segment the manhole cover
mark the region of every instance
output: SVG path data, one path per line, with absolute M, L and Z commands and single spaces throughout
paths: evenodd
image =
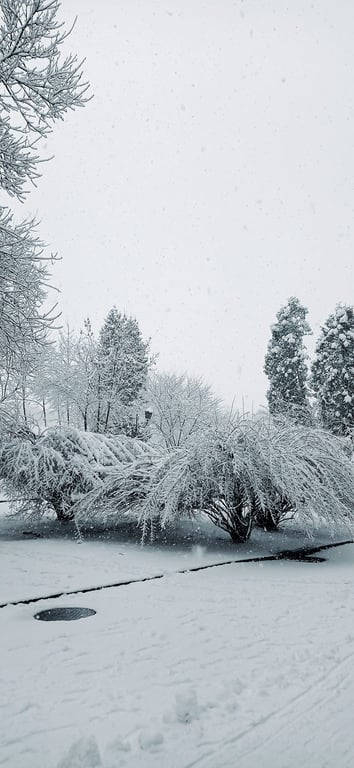
M 59 607 L 57 608 L 42 610 L 34 615 L 34 619 L 45 621 L 70 621 L 88 617 L 96 614 L 95 610 L 87 608 L 75 607 Z

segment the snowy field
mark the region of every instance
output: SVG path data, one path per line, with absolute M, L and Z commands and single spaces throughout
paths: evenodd
M 175 571 L 230 559 L 254 557 L 301 546 L 303 539 L 294 527 L 272 535 L 256 531 L 248 544 L 236 548 L 222 532 L 206 524 L 188 523 L 142 549 L 132 527 L 103 535 L 91 530 L 79 540 L 70 526 L 63 530 L 55 522 L 42 525 L 1 517 L 0 522 L 0 603 L 40 597 L 60 592 L 161 574 L 164 578 L 129 585 L 5 607 L 0 610 L 0 765 L 9 768 L 230 768 L 348 768 L 354 765 L 353 706 L 354 696 L 354 544 L 323 551 L 326 562 L 316 563 L 285 561 L 234 564 L 183 574 Z M 32 617 L 41 609 L 61 606 L 80 606 L 95 609 L 95 616 L 71 622 L 40 622 Z M 314 542 L 327 543 L 331 537 L 323 531 Z M 23 531 L 42 532 L 42 538 L 31 538 Z M 351 538 L 340 531 L 336 540 Z

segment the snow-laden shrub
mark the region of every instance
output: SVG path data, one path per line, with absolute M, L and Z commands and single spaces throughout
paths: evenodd
M 323 521 L 329 523 L 345 520 L 349 524 L 354 522 L 354 476 L 353 465 L 348 458 L 343 440 L 323 429 L 301 425 L 281 416 L 271 420 L 263 419 L 258 425 L 257 434 L 252 437 L 251 455 L 256 458 L 254 478 L 262 480 L 255 488 L 254 505 L 255 521 L 267 528 L 275 528 L 281 520 L 296 513 L 305 525 Z
M 111 468 L 101 486 L 96 488 L 77 504 L 76 511 L 78 520 L 84 520 L 97 515 L 111 516 L 123 514 L 129 511 L 141 525 L 144 535 L 148 526 L 153 526 L 155 522 L 163 527 L 169 522 L 180 516 L 194 516 L 197 510 L 203 509 L 207 502 L 220 495 L 219 483 L 220 469 L 215 467 L 215 433 L 210 433 L 194 445 L 165 452 L 152 449 L 144 455 L 125 465 L 118 465 Z
M 32 510 L 42 512 L 49 508 L 53 509 L 61 520 L 73 518 L 73 504 L 83 495 L 101 486 L 109 468 L 136 461 L 151 450 L 145 443 L 125 436 L 111 436 L 80 431 L 74 428 L 51 428 L 38 438 L 30 431 L 20 430 L 16 435 L 8 430 L 0 441 L 0 477 L 4 482 L 9 496 L 24 500 L 23 511 Z
M 162 454 L 152 451 L 129 462 L 112 467 L 107 473 L 101 485 L 93 489 L 77 507 L 77 514 L 80 519 L 103 514 L 107 516 L 129 512 L 134 515 L 142 527 L 143 535 L 156 524 L 163 526 L 181 516 L 192 516 L 202 511 L 217 525 L 228 532 L 234 541 L 246 540 L 254 523 L 273 529 L 288 516 L 298 514 L 305 526 L 321 520 L 331 523 L 344 519 L 348 524 L 354 523 L 354 467 L 345 454 L 341 440 L 324 430 L 306 427 L 284 418 L 266 418 L 255 421 L 245 419 L 237 421 L 222 432 L 211 430 L 194 444 Z

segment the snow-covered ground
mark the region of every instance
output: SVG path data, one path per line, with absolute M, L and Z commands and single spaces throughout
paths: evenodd
M 176 570 L 234 558 L 254 557 L 302 545 L 300 533 L 291 527 L 282 534 L 254 533 L 249 544 L 235 548 L 221 532 L 205 524 L 186 524 L 142 549 L 131 527 L 97 537 L 97 531 L 87 532 L 82 540 L 75 538 L 73 528 L 59 529 L 56 523 L 47 523 L 43 538 L 29 538 L 22 531 L 44 531 L 40 524 L 0 519 L 0 603 L 164 573 L 161 579 L 0 609 L 0 766 L 11 768 L 198 768 L 348 768 L 354 764 L 354 738 L 352 732 L 352 705 L 354 698 L 354 544 L 322 552 L 327 561 L 318 564 L 285 561 L 235 564 L 179 575 Z M 92 607 L 97 615 L 71 622 L 39 622 L 32 617 L 41 609 L 62 606 Z M 323 532 L 316 539 L 324 544 L 330 537 Z M 339 532 L 337 539 L 350 538 Z

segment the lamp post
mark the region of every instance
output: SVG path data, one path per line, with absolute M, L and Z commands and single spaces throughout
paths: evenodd
M 145 410 L 145 417 L 146 425 L 148 424 L 152 417 L 153 413 L 153 411 L 149 408 Z
M 145 418 L 145 422 L 144 427 L 146 428 L 148 425 L 152 417 L 153 413 L 152 409 L 147 408 L 144 414 Z M 136 413 L 135 421 L 134 432 L 133 436 L 136 437 L 138 436 L 139 428 L 139 415 L 140 414 Z

